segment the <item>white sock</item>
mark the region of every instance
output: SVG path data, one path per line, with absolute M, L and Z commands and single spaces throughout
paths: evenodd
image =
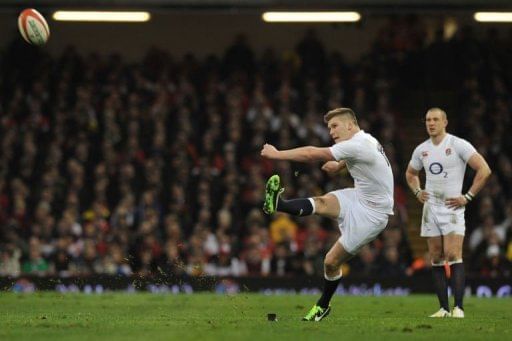
M 315 214 L 316 209 L 315 204 L 315 202 L 313 198 L 308 198 L 308 199 L 310 202 L 313 208 L 313 209 L 311 214 Z

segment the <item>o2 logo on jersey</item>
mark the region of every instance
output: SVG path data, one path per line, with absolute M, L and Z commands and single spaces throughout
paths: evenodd
M 429 170 L 433 175 L 438 175 L 442 173 L 444 173 L 444 177 L 446 178 L 447 176 L 447 172 L 443 172 L 444 169 L 441 163 L 435 162 L 431 164 L 430 163 Z
M 429 170 L 432 174 L 437 175 L 443 172 L 443 168 L 442 164 L 438 163 L 439 162 L 435 162 L 431 164 L 430 163 Z

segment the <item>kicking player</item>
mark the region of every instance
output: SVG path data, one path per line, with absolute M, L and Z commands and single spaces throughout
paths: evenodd
M 434 287 L 439 300 L 440 310 L 429 317 L 450 317 L 464 318 L 463 299 L 465 284 L 465 277 L 462 252 L 465 227 L 464 208 L 475 197 L 485 184 L 491 172 L 490 168 L 485 160 L 468 141 L 447 133 L 446 128 L 448 123 L 446 113 L 438 108 L 431 108 L 426 115 L 426 129 L 430 138 L 415 148 L 406 172 L 406 179 L 409 186 L 417 198 L 423 204 L 423 213 L 421 229 L 421 236 L 427 238 L 427 244 L 432 263 L 432 267 Z M 465 195 L 461 193 L 467 163 L 476 173 L 472 185 Z M 448 301 L 448 287 L 445 269 L 445 262 L 449 263 L 451 276 L 451 287 L 454 297 L 454 307 L 451 314 Z M 425 189 L 420 188 L 419 171 L 424 168 L 426 175 L 426 182 Z
M 319 321 L 329 314 L 331 308 L 329 303 L 342 277 L 341 265 L 355 255 L 361 247 L 372 241 L 386 227 L 389 215 L 393 215 L 393 176 L 390 164 L 380 144 L 374 137 L 360 129 L 354 112 L 348 108 L 339 108 L 328 112 L 324 118 L 335 144 L 324 148 L 309 146 L 286 150 L 279 150 L 269 144 L 265 144 L 261 152 L 262 156 L 269 159 L 304 162 L 327 161 L 321 168 L 332 175 L 347 167 L 355 182 L 355 187 L 331 192 L 319 197 L 284 200 L 280 195 L 284 191 L 278 175 L 271 176 L 267 182 L 263 209 L 268 215 L 278 211 L 298 216 L 315 214 L 338 220 L 341 236 L 326 255 L 324 261 L 324 286 L 322 295 L 318 301 L 302 320 L 309 321 Z

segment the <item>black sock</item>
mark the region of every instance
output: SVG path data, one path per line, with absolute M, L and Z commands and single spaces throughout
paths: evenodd
M 299 199 L 285 200 L 280 198 L 278 199 L 277 210 L 279 211 L 291 214 L 297 216 L 302 216 L 311 215 L 313 212 L 313 206 L 308 198 L 303 198 Z
M 325 309 L 329 306 L 329 303 L 341 280 L 341 278 L 334 280 L 330 280 L 324 279 L 324 287 L 322 295 L 319 300 L 318 299 L 317 305 Z
M 456 263 L 450 265 L 451 275 L 450 281 L 451 287 L 454 297 L 454 305 L 462 309 L 463 309 L 463 299 L 465 288 L 465 271 L 463 263 Z
M 432 266 L 432 270 L 434 286 L 437 295 L 439 300 L 440 306 L 449 312 L 448 294 L 448 290 L 446 273 L 444 265 L 442 266 Z

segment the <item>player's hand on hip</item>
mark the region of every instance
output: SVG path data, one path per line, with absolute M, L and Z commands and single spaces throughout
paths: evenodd
M 419 202 L 423 204 L 428 200 L 429 196 L 428 192 L 424 190 L 422 190 L 417 194 L 417 198 Z
M 464 206 L 467 204 L 467 200 L 465 197 L 461 195 L 461 196 L 453 198 L 449 198 L 445 200 L 445 205 L 449 208 L 456 209 Z
M 264 144 L 264 145 L 261 151 L 261 156 L 266 158 L 273 159 L 277 158 L 278 152 L 278 151 L 273 145 L 269 144 Z
M 322 165 L 321 169 L 330 175 L 336 175 L 341 169 L 339 162 L 335 161 L 328 161 Z

